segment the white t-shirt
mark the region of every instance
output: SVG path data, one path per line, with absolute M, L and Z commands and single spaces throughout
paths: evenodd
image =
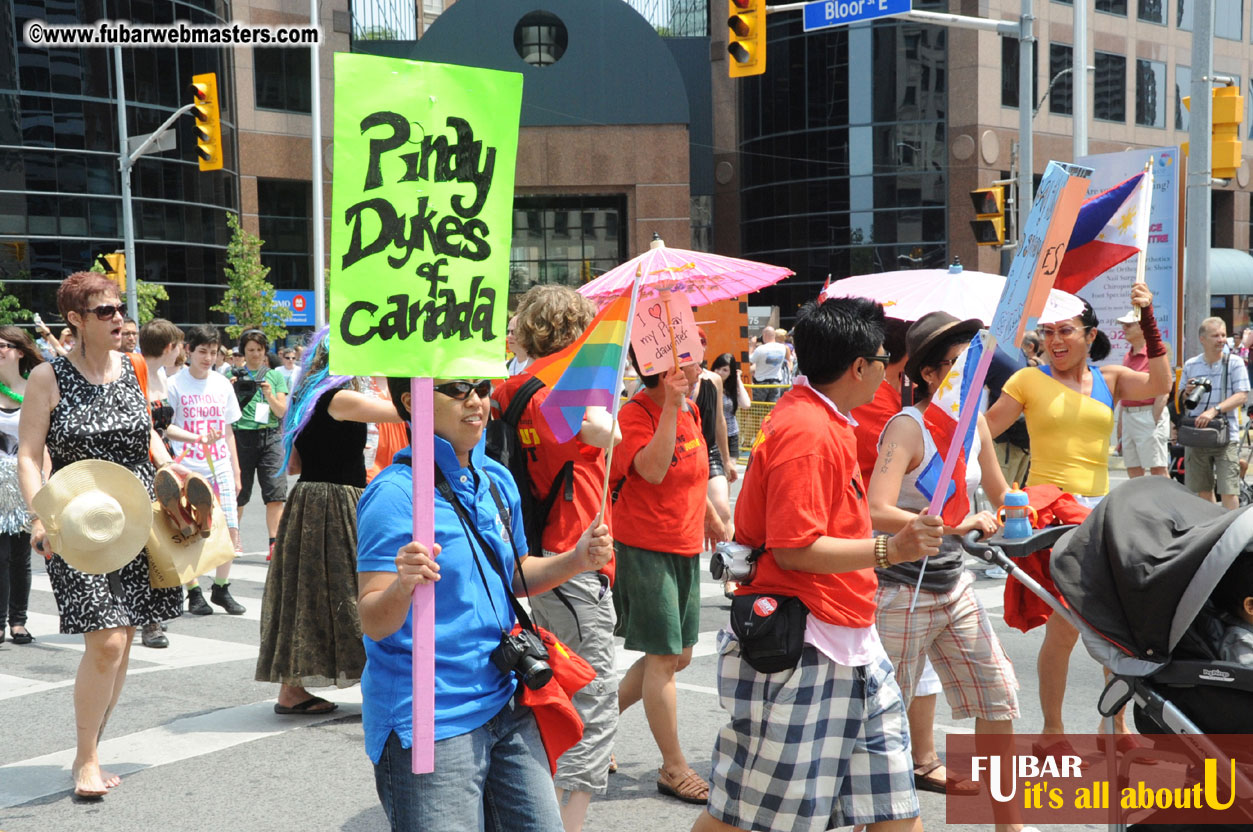
M 780 381 L 784 377 L 783 366 L 787 360 L 788 354 L 786 345 L 776 342 L 759 345 L 750 355 L 750 359 L 753 369 L 753 377 L 755 381 L 760 382 Z
M 211 430 L 225 434 L 226 427 L 240 419 L 241 411 L 231 383 L 219 373 L 210 371 L 204 379 L 196 379 L 185 368 L 168 381 L 168 397 L 173 410 L 172 424 L 197 435 L 204 435 Z M 181 463 L 202 474 L 209 474 L 204 445 L 189 442 L 190 448 Z M 226 439 L 222 438 L 212 447 L 214 467 L 220 471 L 224 464 L 229 471 L 230 461 L 229 449 Z M 184 443 L 170 440 L 176 457 L 183 455 Z

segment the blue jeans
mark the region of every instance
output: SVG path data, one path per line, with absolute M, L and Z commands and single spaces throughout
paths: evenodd
M 550 771 L 536 723 L 530 709 L 513 700 L 484 725 L 468 733 L 438 741 L 434 745 L 434 772 L 415 776 L 411 770 L 411 750 L 402 747 L 399 737 L 392 733 L 375 768 L 376 790 L 394 832 L 463 832 L 493 830 L 525 832 L 562 832 L 563 828 Z

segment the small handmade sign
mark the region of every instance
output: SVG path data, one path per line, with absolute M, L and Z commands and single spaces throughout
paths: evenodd
M 704 356 L 695 319 L 686 293 L 662 290 L 657 296 L 637 303 L 632 321 L 631 343 L 642 374 L 648 376 L 657 375 L 674 368 L 700 363 Z

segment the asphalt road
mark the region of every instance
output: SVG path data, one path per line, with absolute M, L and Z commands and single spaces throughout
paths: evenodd
M 183 617 L 169 624 L 170 649 L 153 650 L 134 644 L 128 682 L 101 748 L 105 767 L 123 775 L 123 784 L 98 804 L 83 804 L 72 800 L 69 767 L 73 757 L 73 678 L 82 652 L 81 637 L 57 635 L 56 607 L 46 577 L 37 563 L 30 626 L 38 641 L 30 646 L 0 645 L 0 831 L 5 832 L 131 832 L 154 829 L 265 832 L 272 830 L 385 830 L 386 823 L 375 794 L 372 769 L 363 750 L 359 688 L 318 692 L 342 704 L 332 717 L 279 717 L 272 712 L 275 686 L 252 681 L 257 646 L 260 603 L 266 572 L 264 527 L 259 507 L 253 507 L 242 522 L 246 555 L 236 563 L 231 590 L 248 611 L 242 616 Z M 612 777 L 608 794 L 593 801 L 585 829 L 618 832 L 687 830 L 701 809 L 657 795 L 655 781 L 659 758 L 639 705 L 623 715 L 615 748 L 621 771 Z M 714 637 L 726 620 L 728 603 L 703 570 L 701 632 L 692 665 L 679 676 L 679 731 L 692 766 L 707 775 L 714 736 L 725 720 L 715 694 Z M 1035 663 L 1042 631 L 1023 634 L 1005 627 L 1000 616 L 1003 581 L 979 575 L 976 585 L 1019 675 L 1023 732 L 1040 728 Z M 1066 724 L 1079 732 L 1097 729 L 1095 703 L 1103 684 L 1099 666 L 1078 649 L 1072 659 L 1066 706 Z M 926 829 L 974 829 L 945 823 L 943 795 L 920 793 Z M 974 721 L 955 721 L 941 696 L 936 728 L 940 748 L 946 734 L 971 732 Z M 636 657 L 620 652 L 619 667 L 625 669 Z

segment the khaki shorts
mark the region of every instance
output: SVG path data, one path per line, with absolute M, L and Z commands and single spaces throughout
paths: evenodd
M 1229 441 L 1225 446 L 1218 448 L 1204 448 L 1186 447 L 1185 452 L 1185 486 L 1194 493 L 1211 492 L 1220 496 L 1239 495 L 1239 474 L 1237 444 Z
M 1164 468 L 1168 465 L 1169 416 L 1165 408 L 1155 422 L 1152 415 L 1153 405 L 1122 408 L 1122 455 L 1126 467 L 1149 469 L 1157 467 Z

